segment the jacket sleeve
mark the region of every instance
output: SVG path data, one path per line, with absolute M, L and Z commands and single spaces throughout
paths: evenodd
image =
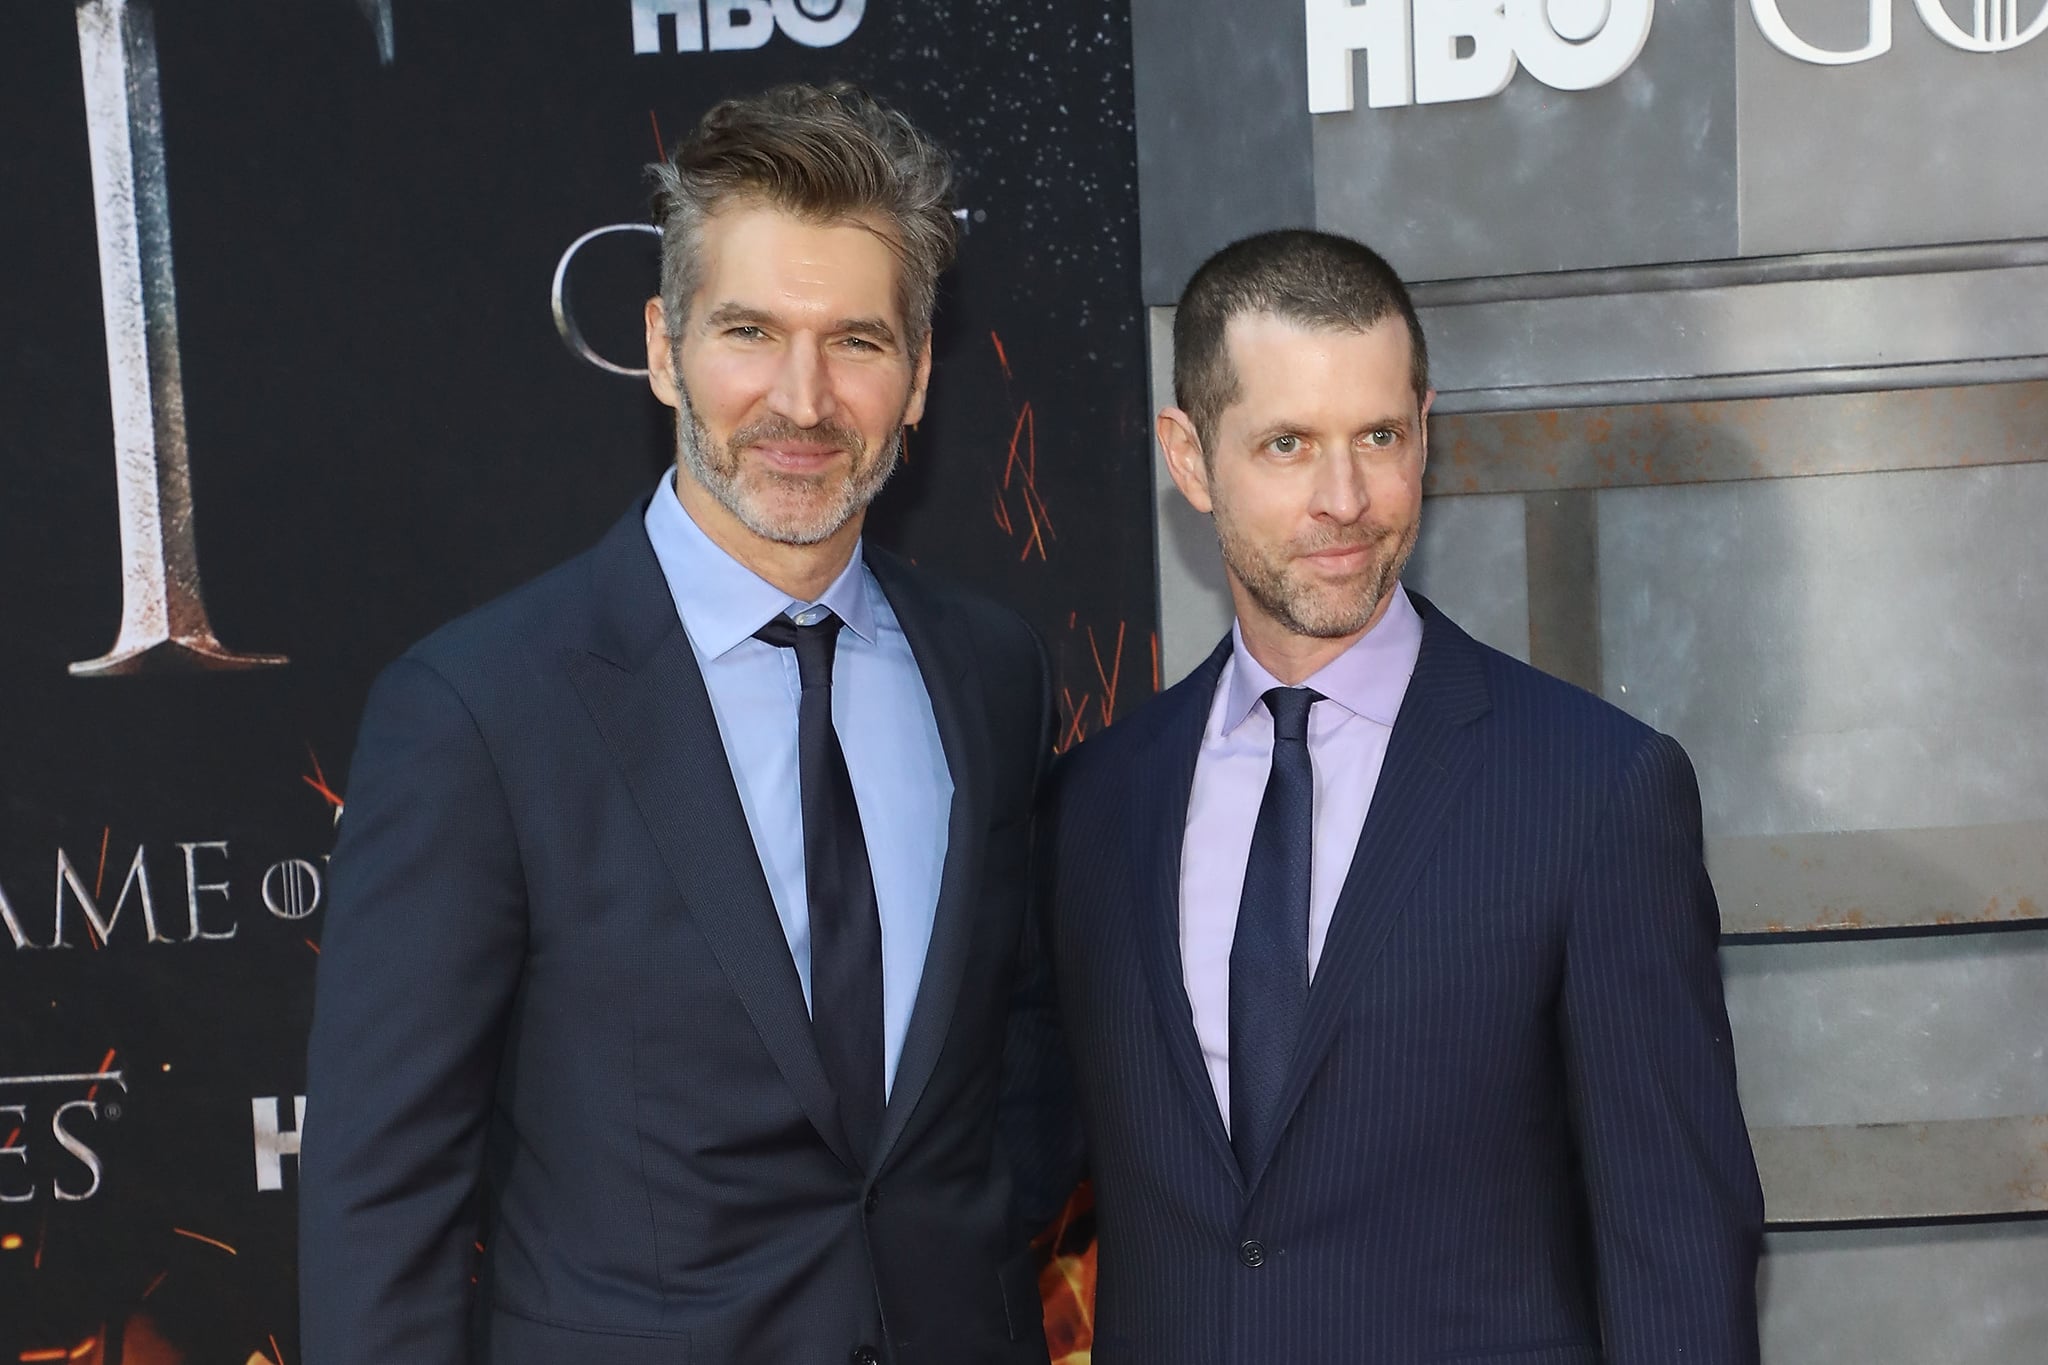
M 1762 1200 L 1736 1088 L 1734 1060 L 1718 965 L 1719 917 L 1703 861 L 1700 805 L 1694 772 L 1677 742 L 1652 734 L 1619 772 L 1579 878 L 1567 943 L 1561 1019 L 1572 1111 L 1591 1216 L 1605 1359 L 1615 1365 L 1700 1361 L 1705 1365 L 1753 1365 L 1759 1358 L 1755 1278 L 1762 1228 Z
M 469 710 L 441 673 L 409 657 L 387 668 L 371 691 L 346 792 L 321 950 L 308 1061 L 308 1103 L 301 1158 L 300 1281 L 303 1360 L 308 1365 L 463 1365 L 468 1359 L 480 1156 L 505 1030 L 525 951 L 524 885 L 508 805 L 490 754 Z

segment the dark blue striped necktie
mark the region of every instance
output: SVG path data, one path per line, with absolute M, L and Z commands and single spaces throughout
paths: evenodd
M 1308 993 L 1308 938 L 1313 838 L 1313 769 L 1307 741 L 1308 714 L 1321 695 L 1308 688 L 1281 688 L 1269 689 L 1262 698 L 1273 719 L 1274 740 L 1269 778 L 1256 820 L 1230 958 L 1229 997 L 1229 1066 L 1232 1145 L 1248 1178 L 1256 1170 L 1277 1136 L 1280 1100 L 1302 1024 Z
M 832 717 L 832 671 L 841 619 L 829 614 L 815 624 L 801 626 L 780 615 L 756 632 L 756 639 L 795 651 L 800 680 L 798 754 L 809 924 L 812 1018 L 820 1059 L 836 1093 L 846 1136 L 860 1159 L 870 1158 L 880 1132 L 885 1104 L 885 1071 L 881 937 L 877 900 L 858 807 Z

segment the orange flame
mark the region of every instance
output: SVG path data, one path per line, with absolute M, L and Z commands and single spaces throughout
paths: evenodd
M 1093 1314 L 1097 1280 L 1096 1246 L 1092 1235 L 1093 1189 L 1084 1183 L 1074 1193 L 1053 1226 L 1035 1244 L 1044 1256 L 1039 1275 L 1045 1333 L 1053 1365 L 1089 1365 L 1092 1355 Z

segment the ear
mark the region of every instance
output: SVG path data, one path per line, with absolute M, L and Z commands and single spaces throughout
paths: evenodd
M 1185 411 L 1177 407 L 1166 407 L 1159 412 L 1156 423 L 1156 432 L 1171 478 L 1188 502 L 1199 512 L 1206 514 L 1214 509 L 1209 487 L 1209 472 L 1194 423 Z
M 1422 457 L 1422 467 L 1426 470 L 1428 455 L 1428 417 L 1437 395 L 1437 390 L 1429 389 L 1423 397 L 1418 416 L 1420 442 Z
M 914 427 L 920 422 L 925 405 L 932 360 L 932 341 L 928 332 L 914 361 L 913 383 L 903 418 L 903 425 Z
M 681 409 L 681 400 L 674 371 L 674 345 L 667 331 L 662 301 L 658 296 L 647 299 L 644 312 L 648 378 L 650 387 L 657 398 L 669 407 Z

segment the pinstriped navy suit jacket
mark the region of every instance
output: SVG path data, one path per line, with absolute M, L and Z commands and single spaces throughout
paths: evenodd
M 1177 945 L 1180 850 L 1197 749 L 1229 640 L 1189 678 L 1069 756 L 1054 777 L 1048 845 L 1052 952 L 1098 1200 L 1097 1365 L 1467 1361 L 1496 1365 L 1743 1365 L 1758 1358 L 1753 1286 L 1762 1204 L 1740 1107 L 1716 957 L 1718 914 L 1703 866 L 1697 783 L 1680 746 L 1593 697 L 1475 642 L 1420 597 L 1425 640 L 1317 973 L 1285 1098 L 1286 1126 L 1263 1169 L 1239 1170 L 1192 1029 Z

